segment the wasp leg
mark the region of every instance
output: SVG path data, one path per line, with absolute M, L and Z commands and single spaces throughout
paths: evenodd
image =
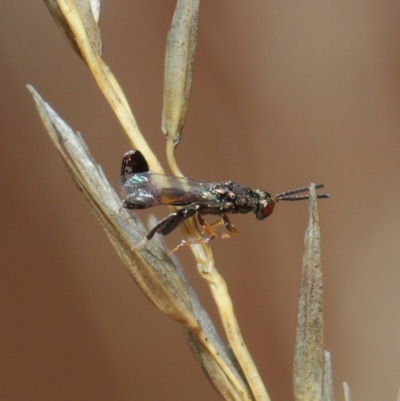
M 189 240 L 181 240 L 183 241 L 179 244 L 168 253 L 168 256 L 172 254 L 178 250 L 184 247 L 192 245 L 204 243 L 209 244 L 209 242 L 214 238 L 208 237 L 210 238 L 201 238 Z
M 230 221 L 227 215 L 225 214 L 223 214 L 221 218 L 223 224 L 225 228 L 228 232 L 230 237 L 234 236 L 238 234 L 238 231 Z M 225 238 L 227 238 L 226 236 Z
M 196 207 L 192 205 L 181 209 L 176 212 L 172 213 L 161 221 L 146 235 L 146 239 L 149 240 L 157 233 L 164 235 L 166 235 L 173 231 L 181 222 L 188 218 L 192 217 L 196 212 Z
M 238 234 L 237 230 L 230 221 L 228 217 L 224 213 L 221 217 L 221 220 L 215 222 L 209 225 L 202 217 L 198 212 L 197 217 L 199 223 L 204 229 L 203 233 L 208 233 L 209 237 L 195 239 L 189 240 L 184 240 L 167 254 L 170 255 L 180 249 L 187 246 L 204 243 L 208 244 L 214 239 L 219 238 L 223 239 L 226 238 L 230 238 Z M 223 224 L 225 228 L 228 232 L 224 233 L 218 233 L 213 229 L 218 226 Z
M 199 223 L 203 228 L 202 234 L 206 233 L 212 236 L 212 240 L 217 237 L 220 238 L 229 238 L 233 236 L 237 235 L 238 231 L 237 230 L 230 221 L 226 214 L 222 214 L 221 219 L 211 224 L 209 224 L 204 220 L 200 214 L 197 215 Z M 220 225 L 223 224 L 228 233 L 217 233 L 214 229 Z
M 144 243 L 148 241 L 146 237 L 145 237 L 139 242 L 140 243 L 136 245 L 131 248 L 131 251 L 134 251 L 140 248 L 144 245 Z
M 202 234 L 202 235 L 206 233 L 207 234 L 212 235 L 216 233 L 215 230 L 215 228 L 222 224 L 222 220 L 219 220 L 211 224 L 208 224 L 199 213 L 197 216 L 197 218 L 199 223 L 203 229 Z
M 152 206 L 142 205 L 140 205 L 124 200 L 121 205 L 120 210 L 123 208 L 131 210 L 147 209 L 148 208 Z
M 190 206 L 179 210 L 176 212 L 172 213 L 158 223 L 144 238 L 139 244 L 132 248 L 133 251 L 139 248 L 146 242 L 152 239 L 155 234 L 158 233 L 162 235 L 166 235 L 173 231 L 182 221 L 188 218 L 193 216 L 196 212 L 195 206 L 190 205 Z M 169 255 L 175 251 L 175 249 L 167 254 Z

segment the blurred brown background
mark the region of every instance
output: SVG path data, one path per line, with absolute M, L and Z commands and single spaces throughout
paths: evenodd
M 193 89 L 189 115 L 177 156 L 181 169 L 191 178 L 219 181 L 230 179 L 274 193 L 313 182 L 324 182 L 334 198 L 320 202 L 325 278 L 325 348 L 331 351 L 337 400 L 342 400 L 342 381 L 349 382 L 354 400 L 395 400 L 400 380 L 400 235 L 399 180 L 400 158 L 400 3 L 396 1 L 259 1 L 224 0 L 202 2 Z M 71 182 L 43 128 L 25 84 L 31 83 L 73 128 L 80 131 L 111 182 L 117 184 L 121 155 L 131 147 L 87 70 L 60 35 L 43 2 L 18 0 L 5 3 L 0 18 L 1 118 L 0 299 L 0 399 L 5 401 L 136 400 L 219 400 L 188 350 L 178 325 L 162 315 L 142 295 L 122 265 L 82 197 Z M 281 203 L 271 218 L 261 223 L 249 215 L 232 217 L 241 234 L 237 238 L 213 242 L 218 266 L 228 282 L 245 339 L 273 400 L 292 400 L 292 364 L 303 239 L 308 217 L 306 203 Z M 160 130 L 165 42 L 176 0 L 128 0 L 115 2 L 104 0 L 101 21 L 105 59 L 124 89 L 142 131 L 165 165 L 165 140 Z M 206 285 L 198 279 L 189 249 L 177 254 L 213 318 L 217 316 Z M 171 246 L 180 241 L 179 232 L 168 240 Z M 158 218 L 168 213 L 159 207 Z

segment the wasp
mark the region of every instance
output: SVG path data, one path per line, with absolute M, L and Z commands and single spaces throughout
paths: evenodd
M 175 248 L 172 252 L 184 245 L 196 243 L 207 242 L 217 237 L 226 238 L 236 235 L 237 231 L 228 218 L 227 214 L 245 213 L 253 212 L 256 219 L 262 220 L 271 215 L 277 202 L 282 201 L 295 201 L 309 199 L 309 194 L 295 195 L 309 190 L 308 186 L 279 193 L 274 198 L 267 192 L 258 189 L 253 190 L 246 186 L 230 181 L 218 183 L 188 179 L 187 178 L 153 173 L 149 171 L 148 163 L 140 151 L 132 150 L 123 155 L 121 170 L 121 177 L 123 201 L 122 207 L 128 209 L 145 209 L 160 205 L 177 206 L 181 208 L 170 214 L 153 227 L 144 239 L 149 241 L 157 233 L 164 235 L 171 233 L 184 220 L 196 215 L 199 223 L 203 228 L 203 233 L 207 233 L 210 237 L 184 242 Z M 220 215 L 220 220 L 210 225 L 205 222 L 202 215 Z M 214 228 L 223 223 L 227 232 L 217 233 Z M 330 198 L 329 194 L 318 194 L 316 198 Z M 324 184 L 318 184 L 315 188 L 322 188 Z

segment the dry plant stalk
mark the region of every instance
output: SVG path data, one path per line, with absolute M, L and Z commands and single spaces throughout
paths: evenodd
M 174 150 L 181 140 L 182 131 L 186 120 L 192 81 L 193 68 L 198 26 L 199 0 L 178 0 L 172 22 L 171 30 L 168 34 L 165 61 L 164 90 L 164 97 L 162 117 L 162 129 L 167 138 L 167 155 L 170 168 L 176 176 L 183 176 L 176 162 Z M 233 304 L 230 297 L 226 283 L 215 267 L 214 256 L 211 248 L 207 247 L 206 252 L 207 259 L 206 270 L 201 260 L 201 254 L 196 257 L 197 249 L 193 247 L 194 254 L 198 262 L 198 271 L 207 282 L 217 306 L 222 323 L 232 349 L 241 367 L 256 400 L 269 401 L 269 397 L 261 378 L 242 337 L 238 323 L 234 313 Z M 199 238 L 199 234 L 197 228 L 192 220 L 186 228 L 190 237 Z
M 297 328 L 296 333 L 296 342 L 294 362 L 294 389 L 296 401 L 320 401 L 322 396 L 323 372 L 324 359 L 323 344 L 322 285 L 322 270 L 320 250 L 320 234 L 319 219 L 316 198 L 315 187 L 313 184 L 310 189 L 310 219 L 304 242 L 304 249 Z
M 345 382 L 343 383 L 344 393 L 345 401 L 352 401 L 351 396 L 349 385 Z
M 183 127 L 185 123 L 189 103 L 193 72 L 194 57 L 197 39 L 198 22 L 199 4 L 199 0 L 185 1 L 187 0 L 178 0 L 171 27 L 167 37 L 167 45 L 165 57 L 164 90 L 164 96 L 162 116 L 162 130 L 166 136 L 168 141 L 175 147 L 179 144 Z
M 154 305 L 184 327 L 184 334 L 193 353 L 213 385 L 225 400 L 270 401 L 269 396 L 241 336 L 225 281 L 215 268 L 214 256 L 211 247 L 205 244 L 191 245 L 199 272 L 207 282 L 218 308 L 230 345 L 225 345 L 218 335 L 207 313 L 201 305 L 196 294 L 181 272 L 155 243 L 148 242 L 137 250 L 132 248 L 142 240 L 145 234 L 142 224 L 135 215 L 120 207 L 120 201 L 89 152 L 80 135 L 76 134 L 39 95 L 33 88 L 29 87 L 43 122 L 71 177 L 88 201 L 96 216 L 125 265 L 139 287 Z M 299 309 L 299 326 L 297 330 L 295 367 L 295 388 L 296 400 L 320 400 L 322 394 L 324 401 L 334 400 L 329 355 L 325 357 L 325 372 L 322 344 L 322 273 L 320 265 L 316 265 L 320 257 L 319 225 L 315 190 L 312 186 L 310 200 L 310 225 L 306 235 L 302 285 Z M 134 147 L 142 152 L 153 172 L 163 173 L 163 169 L 140 132 L 122 89 L 108 67 L 101 58 L 102 42 L 98 24 L 100 8 L 100 0 L 44 0 L 60 29 L 77 54 L 83 59 L 113 110 Z M 178 0 L 167 42 L 162 128 L 166 136 L 168 161 L 173 172 L 177 175 L 182 176 L 175 159 L 174 151 L 181 138 L 188 108 L 196 40 L 199 0 Z M 186 239 L 202 238 L 196 225 L 192 218 L 181 225 Z M 313 276 L 310 269 L 318 275 Z
M 322 401 L 335 401 L 334 393 L 333 388 L 333 381 L 332 374 L 331 361 L 330 354 L 327 350 L 324 353 L 324 377 L 323 388 Z
M 176 311 L 174 306 L 169 306 L 164 302 L 158 302 L 158 291 L 153 295 L 154 288 L 158 289 L 147 275 L 154 276 L 151 265 L 156 263 L 147 250 L 154 248 L 153 244 L 147 244 L 138 252 L 140 261 L 146 264 L 146 272 L 139 277 L 135 272 L 137 260 L 130 261 L 129 252 L 123 253 L 118 247 L 117 250 L 142 290 L 148 290 L 146 294 L 162 311 L 181 323 L 185 324 L 189 333 L 196 338 L 191 344 L 201 344 L 197 349 L 197 353 L 203 355 L 199 359 L 218 391 L 227 399 L 253 400 L 252 394 L 236 359 L 229 350 L 219 339 L 210 320 L 203 325 L 209 330 L 204 330 L 196 316 L 184 316 Z M 131 140 L 135 148 L 140 149 L 146 158 L 152 171 L 164 173 L 158 162 L 141 135 L 122 90 L 109 69 L 100 58 L 100 54 L 94 45 L 89 33 L 85 28 L 79 9 L 73 0 L 57 0 L 57 5 L 64 18 L 63 22 L 67 24 L 79 48 L 79 53 L 91 71 L 93 76 L 115 112 L 118 118 Z M 204 273 L 212 272 L 214 261 L 211 248 L 203 244 L 193 246 L 198 264 Z M 166 297 L 161 290 L 162 299 L 176 300 L 177 288 L 170 288 Z M 132 244 L 139 244 L 139 238 L 143 238 L 144 234 L 140 236 L 132 236 L 129 250 L 133 255 Z M 199 236 L 198 232 L 193 232 L 193 227 L 189 224 L 183 226 L 184 232 Z M 110 217 L 104 218 L 98 210 L 96 214 L 104 227 L 106 227 L 104 221 L 110 221 Z M 188 308 L 185 313 L 193 307 L 193 299 L 183 302 Z M 66 163 L 70 172 L 74 172 L 74 182 L 81 182 L 75 178 L 78 173 L 71 168 L 71 164 Z M 72 153 L 60 153 L 64 160 L 73 157 Z M 221 286 L 220 281 L 214 286 L 226 293 L 225 286 Z M 99 196 L 95 201 L 91 201 L 92 206 L 102 203 Z M 79 178 L 84 182 L 87 172 L 82 171 Z M 158 274 L 164 279 L 169 272 L 159 271 Z M 83 191 L 91 200 L 91 190 Z M 194 290 L 185 288 L 186 293 L 194 294 Z M 82 168 L 86 168 L 86 163 L 76 163 Z M 53 140 L 57 137 L 60 141 L 62 136 L 53 134 Z M 53 123 L 47 123 L 47 128 L 54 127 Z M 204 310 L 200 315 L 207 316 Z M 51 109 L 46 104 L 47 112 Z M 125 229 L 128 221 L 124 220 Z M 58 146 L 59 151 L 66 143 L 62 146 Z M 113 216 L 119 207 L 113 211 Z M 85 187 L 80 183 L 79 188 Z M 50 6 L 54 2 L 47 2 Z M 55 21 L 59 23 L 60 17 Z M 266 400 L 270 398 L 257 398 Z M 42 106 L 46 103 L 41 101 Z M 86 157 L 91 160 L 90 155 Z M 162 256 L 167 259 L 166 255 Z
M 62 32 L 69 32 L 67 39 L 73 48 L 78 47 L 78 53 L 90 70 L 92 75 L 106 99 L 110 105 L 134 147 L 142 152 L 153 172 L 163 173 L 163 169 L 142 135 L 139 129 L 126 98 L 120 86 L 108 67 L 103 61 L 97 44 L 99 40 L 100 33 L 99 28 L 86 30 L 87 21 L 91 18 L 87 14 L 93 14 L 92 8 L 83 7 L 81 3 L 92 3 L 87 0 L 81 0 L 77 2 L 74 0 L 44 0 L 49 9 L 53 17 L 56 15 L 55 21 L 60 28 Z M 84 10 L 87 12 L 82 14 L 80 10 Z
M 121 202 L 106 179 L 98 165 L 94 161 L 80 135 L 76 134 L 37 93 L 33 88 L 29 87 L 43 122 L 72 179 L 85 196 L 96 216 L 125 265 L 137 284 L 152 303 L 168 316 L 184 326 L 190 339 L 191 346 L 195 348 L 202 365 L 206 370 L 213 384 L 226 400 L 254 400 L 234 357 L 229 348 L 222 342 L 206 312 L 201 306 L 195 293 L 183 275 L 161 249 L 150 242 L 133 253 L 131 245 L 137 243 L 142 239 L 146 232 L 141 222 L 127 211 L 120 208 Z

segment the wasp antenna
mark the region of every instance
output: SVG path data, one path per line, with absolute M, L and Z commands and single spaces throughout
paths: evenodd
M 303 188 L 298 188 L 290 190 L 280 193 L 276 195 L 276 199 L 280 199 L 283 197 L 284 197 L 295 194 L 307 191 L 309 190 L 309 187 L 301 187 Z
M 297 196 L 281 196 L 278 198 L 276 198 L 276 201 L 293 201 L 304 200 L 309 199 L 309 195 L 299 195 Z
M 309 195 L 301 195 L 297 196 L 283 196 L 276 199 L 276 201 L 293 201 L 304 200 L 309 199 Z M 325 193 L 323 194 L 317 194 L 317 198 L 321 199 L 325 198 L 329 198 L 332 196 L 329 194 L 325 194 Z
M 286 196 L 295 194 L 303 192 L 309 191 L 309 187 L 302 187 L 298 188 L 290 190 L 280 193 L 276 195 L 276 198 L 286 197 Z M 324 184 L 319 184 L 315 185 L 315 187 L 316 189 L 324 187 Z
M 297 194 L 303 192 L 309 191 L 309 187 L 300 187 L 302 188 L 298 188 L 290 190 L 277 194 L 274 201 L 287 200 L 295 201 L 300 200 L 309 199 L 309 195 L 305 195 L 293 196 L 291 195 Z M 328 198 L 332 195 L 328 194 L 317 194 L 317 198 Z M 315 187 L 316 189 L 324 187 L 324 184 L 320 183 L 322 184 L 316 184 Z

